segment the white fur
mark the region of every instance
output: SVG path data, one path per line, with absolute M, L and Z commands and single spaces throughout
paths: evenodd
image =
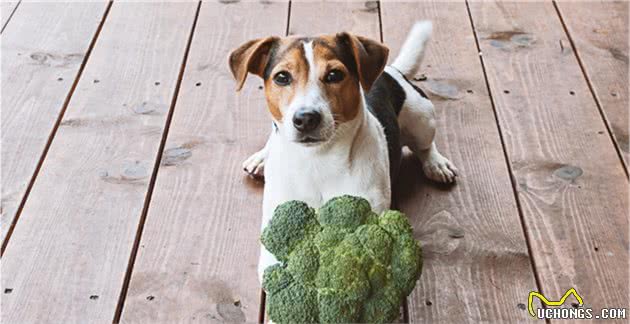
M 391 65 L 404 74 L 408 78 L 412 78 L 417 72 L 423 57 L 426 45 L 432 33 L 432 23 L 429 21 L 421 21 L 414 24 L 414 25 L 402 47 L 398 56 Z

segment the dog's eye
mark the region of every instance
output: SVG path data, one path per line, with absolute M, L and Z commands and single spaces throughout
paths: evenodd
M 328 83 L 336 83 L 342 81 L 344 78 L 344 74 L 342 71 L 335 69 L 328 72 L 325 77 L 325 82 Z
M 285 71 L 281 71 L 277 73 L 276 73 L 273 79 L 276 84 L 280 86 L 286 86 L 290 84 L 292 80 L 291 75 L 291 74 Z

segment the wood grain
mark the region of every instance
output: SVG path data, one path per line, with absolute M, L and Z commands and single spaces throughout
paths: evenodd
M 625 307 L 628 303 L 628 185 L 623 168 L 573 52 L 561 49 L 559 43 L 569 44 L 556 11 L 552 3 L 475 3 L 471 4 L 471 12 L 478 36 L 489 81 L 505 142 L 542 290 L 548 298 L 556 300 L 572 286 L 583 296 L 586 304 L 597 311 L 602 307 Z
M 443 323 L 516 322 L 527 320 L 529 315 L 522 305 L 527 304 L 527 292 L 536 289 L 536 283 L 510 180 L 492 107 L 479 58 L 465 3 L 450 3 L 437 1 L 416 3 L 382 2 L 383 41 L 391 48 L 391 61 L 395 58 L 413 23 L 422 19 L 433 20 L 434 33 L 417 76 L 426 75 L 427 81 L 415 83 L 429 94 L 437 112 L 437 147 L 459 168 L 461 175 L 453 187 L 439 186 L 424 177 L 418 160 L 408 155 L 404 161 L 396 196 L 399 208 L 407 214 L 413 225 L 416 238 L 422 242 L 425 263 L 422 276 L 409 301 L 409 322 Z
M 573 40 L 587 76 L 591 83 L 596 97 L 606 115 L 606 119 L 613 134 L 616 144 L 624 159 L 627 168 L 630 155 L 629 137 L 628 90 L 628 61 L 629 49 L 628 43 L 629 27 L 629 1 L 591 1 L 587 2 L 559 1 L 557 5 L 568 30 Z
M 8 22 L 19 3 L 19 1 L 1 1 L 0 4 L 0 28 L 1 28 L 3 32 Z
M 292 1 L 291 14 L 291 18 L 289 28 L 289 35 L 301 35 L 310 36 L 322 34 L 334 34 L 343 31 L 348 31 L 358 35 L 369 37 L 375 39 L 380 40 L 379 11 L 377 1 L 323 1 L 319 2 L 306 0 L 299 0 L 297 1 Z
M 4 241 L 33 176 L 69 94 L 91 42 L 103 17 L 107 3 L 24 3 L 20 5 L 2 37 L 2 64 L 1 77 L 2 83 L 1 109 L 2 145 L 1 150 L 2 180 L 0 241 Z
M 157 179 L 121 319 L 125 323 L 258 322 L 260 306 L 260 289 L 257 274 L 262 197 L 262 184 L 247 177 L 241 167 L 242 161 L 263 146 L 271 128 L 271 120 L 267 111 L 260 80 L 251 74 L 240 94 L 235 92 L 236 85 L 229 70 L 227 58 L 230 51 L 250 39 L 272 35 L 285 35 L 288 2 L 252 3 L 203 3 L 201 6 L 198 22 Z
M 111 323 L 118 301 L 166 119 L 197 7 L 196 3 L 124 3 L 114 3 L 34 185 L 2 260 L 2 288 L 12 290 L 2 296 L 3 323 Z

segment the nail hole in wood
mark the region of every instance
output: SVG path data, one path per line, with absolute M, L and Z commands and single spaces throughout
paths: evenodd
M 63 79 L 64 78 L 60 77 L 56 80 L 59 81 L 63 81 Z
M 151 295 L 149 296 L 148 296 L 145 298 L 149 301 L 155 300 L 154 299 L 155 297 Z
M 197 82 L 195 85 L 198 87 L 201 86 L 202 83 L 201 82 Z
M 617 93 L 615 92 L 611 92 L 611 96 L 614 97 L 618 96 L 617 95 Z
M 96 300 L 100 297 L 97 295 L 91 295 L 89 298 L 92 300 Z
M 573 91 L 568 92 L 571 94 L 569 95 L 573 95 L 571 96 L 575 95 L 575 92 Z
M 12 293 L 13 289 L 11 288 L 6 288 L 4 291 L 5 294 L 9 294 Z
M 595 251 L 599 251 L 599 249 L 597 246 L 595 247 L 594 248 Z
M 467 90 L 467 93 L 472 94 L 473 92 L 473 90 L 469 90 L 471 89 Z
M 505 94 L 509 94 L 511 92 L 509 90 L 505 90 L 503 91 Z
M 159 80 L 158 82 L 157 80 L 154 84 L 157 86 L 161 85 L 160 84 Z
M 432 302 L 430 300 L 426 300 L 425 304 L 428 306 L 431 306 L 432 304 Z
M 94 82 L 92 83 L 96 83 L 95 84 L 100 82 L 100 80 L 96 79 L 92 81 Z

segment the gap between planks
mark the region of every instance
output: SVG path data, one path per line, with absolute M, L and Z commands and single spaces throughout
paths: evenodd
M 8 24 L 16 11 L 20 5 L 21 4 L 21 0 L 17 2 L 17 3 L 13 8 L 11 11 L 11 12 L 7 18 L 6 23 L 5 21 L 0 31 L 0 33 L 1 35 L 3 31 L 4 32 L 5 29 Z
M 629 177 L 628 165 L 624 159 L 622 151 L 619 144 L 615 139 L 615 136 L 610 123 L 604 110 L 601 101 L 597 95 L 592 82 L 585 68 L 585 66 L 576 46 L 573 38 L 570 32 L 559 8 L 556 0 L 553 0 L 552 2 L 565 34 L 569 40 L 571 47 L 589 89 L 595 102 L 600 115 L 603 120 L 609 136 L 611 140 L 622 165 L 627 178 Z
M 34 183 L 38 175 L 62 120 L 78 83 L 81 78 L 82 74 L 106 20 L 113 2 L 109 0 L 101 20 L 91 41 L 75 78 L 66 97 L 63 102 L 61 110 L 57 118 L 37 164 L 34 173 L 30 179 L 23 197 L 22 198 L 12 221 L 0 249 L 0 257 L 2 257 L 7 247 L 13 232 L 16 226 Z M 12 17 L 21 2 L 19 2 L 10 16 Z M 9 21 L 8 20 L 3 29 L 4 30 Z
M 197 23 L 202 2 L 198 1 L 193 23 L 191 27 L 179 72 L 170 105 L 158 151 L 154 164 L 154 166 L 144 204 L 129 260 L 118 302 L 114 316 L 113 323 L 119 323 L 124 306 L 124 304 L 138 251 L 139 246 L 150 206 L 152 195 L 155 185 L 161 161 L 174 111 L 184 75 L 189 54 Z

